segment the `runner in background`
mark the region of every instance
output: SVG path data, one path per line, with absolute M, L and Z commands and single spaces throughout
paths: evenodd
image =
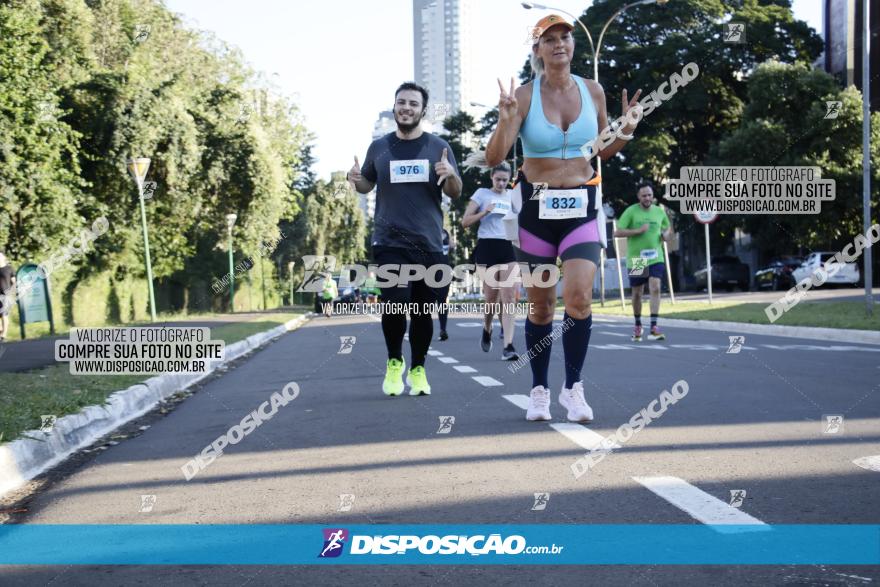
M 8 262 L 4 253 L 0 252 L 0 296 L 4 296 L 13 289 L 16 281 L 15 273 L 12 267 Z M 12 303 L 5 297 L 0 297 L 0 342 L 4 341 L 8 335 L 9 315 L 12 309 Z
M 325 317 L 331 317 L 333 313 L 333 302 L 338 295 L 338 286 L 330 273 L 326 273 L 322 287 L 321 295 L 323 312 Z
M 375 304 L 380 291 L 378 287 L 375 272 L 370 270 L 364 282 L 363 290 L 366 295 L 366 300 L 368 304 Z
M 443 304 L 438 311 L 438 318 L 440 329 L 439 340 L 444 341 L 448 339 L 447 327 L 448 317 L 448 312 L 445 306 L 448 296 L 450 286 L 445 286 L 445 295 L 442 295 L 441 304 Z M 451 238 L 450 234 L 445 227 L 442 231 L 443 254 L 447 256 L 447 264 L 449 264 L 449 256 L 450 248 L 455 246 L 454 242 Z
M 486 279 L 483 283 L 483 293 L 486 306 L 480 344 L 484 353 L 492 349 L 492 322 L 494 314 L 493 306 L 501 306 L 499 314 L 503 335 L 502 360 L 518 360 L 518 355 L 513 345 L 515 313 L 504 311 L 515 303 L 517 283 L 515 278 L 517 268 L 513 246 L 507 238 L 503 224 L 503 217 L 512 210 L 511 198 L 508 188 L 511 172 L 507 162 L 502 162 L 491 170 L 492 189 L 480 188 L 473 194 L 462 218 L 462 226 L 468 228 L 479 221 L 478 239 L 474 254 L 476 264 L 486 271 Z M 493 280 L 498 284 L 491 284 Z
M 641 320 L 642 302 L 644 284 L 648 282 L 650 298 L 650 331 L 648 336 L 649 340 L 662 340 L 666 338 L 657 324 L 660 306 L 662 280 L 665 274 L 665 257 L 662 242 L 672 239 L 669 220 L 662 208 L 654 204 L 654 193 L 650 183 L 641 183 L 637 193 L 638 203 L 630 205 L 623 213 L 618 221 L 614 237 L 627 238 L 627 253 L 626 264 L 628 269 L 632 270 L 635 258 L 643 259 L 644 269 L 638 273 L 630 271 L 629 280 L 632 293 L 632 306 L 635 323 L 632 341 L 642 341 L 643 332 Z

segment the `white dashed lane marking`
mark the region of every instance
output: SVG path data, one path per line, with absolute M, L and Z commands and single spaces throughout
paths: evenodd
M 429 350 L 428 353 L 429 356 L 434 356 L 436 357 L 443 356 L 443 353 L 440 352 L 435 350 Z
M 712 525 L 714 529 L 720 532 L 767 531 L 772 529 L 761 521 L 738 509 L 733 507 L 679 478 L 670 476 L 657 476 L 655 477 L 631 477 L 636 481 L 657 495 L 702 523 Z M 722 525 L 737 525 L 727 530 Z M 744 530 L 741 525 L 754 526 Z
M 529 398 L 524 395 L 503 395 L 502 397 L 513 404 L 521 409 L 526 410 L 528 409 Z
M 579 424 L 567 422 L 563 423 L 553 423 L 549 426 L 551 427 L 582 448 L 592 451 L 600 448 L 601 442 L 606 438 L 594 431 Z M 523 410 L 527 410 L 529 401 L 529 397 L 521 394 L 501 396 L 505 399 Z M 618 449 L 622 447 L 618 444 L 614 443 L 609 446 L 613 449 Z
M 565 423 L 554 423 L 549 425 L 567 438 L 579 446 L 590 451 L 600 449 L 601 444 L 605 437 L 601 434 L 579 424 L 567 422 Z M 608 444 L 607 442 L 605 447 L 601 448 L 604 452 L 609 446 L 612 449 L 619 449 L 622 447 L 615 442 Z
M 454 365 L 453 368 L 459 372 L 462 373 L 475 373 L 478 371 L 472 367 L 465 365 Z
M 487 387 L 496 386 L 503 386 L 503 383 L 491 377 L 487 376 L 472 376 L 472 380 L 473 379 L 482 385 Z
M 457 360 L 451 357 L 439 357 L 438 360 L 443 363 L 449 364 L 458 362 Z
M 880 455 L 871 456 L 863 457 L 851 461 L 858 466 L 869 471 L 880 472 Z

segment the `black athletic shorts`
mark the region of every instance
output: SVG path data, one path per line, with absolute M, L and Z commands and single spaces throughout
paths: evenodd
M 449 289 L 449 283 L 441 287 L 431 287 L 426 284 L 424 279 L 409 280 L 405 286 L 401 287 L 395 285 L 379 285 L 381 302 L 398 303 L 432 304 L 445 302 Z M 377 265 L 420 265 L 426 269 L 434 265 L 449 265 L 449 257 L 441 252 L 429 252 L 412 249 L 373 245 L 372 250 L 373 262 Z M 432 276 L 432 280 L 441 281 L 444 275 L 439 271 L 435 271 Z M 377 279 L 381 282 L 390 281 L 377 270 Z M 400 276 L 400 267 L 387 272 L 396 276 Z
M 513 263 L 516 261 L 515 255 L 512 243 L 505 239 L 478 239 L 477 245 L 474 252 L 474 256 L 475 264 L 490 267 L 495 265 Z
M 629 282 L 631 286 L 638 286 L 643 285 L 648 282 L 649 278 L 657 278 L 662 281 L 665 276 L 665 263 L 655 263 L 650 265 L 649 265 L 639 274 L 630 273 L 629 278 Z

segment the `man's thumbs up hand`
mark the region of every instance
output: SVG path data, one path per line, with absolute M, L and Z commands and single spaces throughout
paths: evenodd
M 435 165 L 435 172 L 438 177 L 437 185 L 441 185 L 442 183 L 447 177 L 455 175 L 455 171 L 452 165 L 449 164 L 448 159 L 448 149 L 444 147 L 440 160 Z

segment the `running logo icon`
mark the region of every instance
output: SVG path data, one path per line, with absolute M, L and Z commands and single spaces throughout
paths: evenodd
M 840 110 L 842 106 L 842 101 L 826 101 L 826 114 L 824 115 L 824 119 L 835 119 L 839 116 Z
M 320 293 L 323 289 L 323 283 L 324 279 L 323 272 L 327 271 L 332 273 L 335 270 L 336 260 L 335 256 L 313 255 L 307 255 L 302 257 L 304 265 L 304 278 L 303 283 L 297 291 L 299 292 Z
M 527 29 L 527 36 L 524 44 L 529 45 L 533 45 L 537 43 L 544 32 L 544 28 L 539 26 L 529 26 Z
M 635 276 L 641 276 L 644 272 L 647 267 L 648 258 L 638 257 L 636 258 L 631 258 L 632 267 L 628 275 Z
M 740 508 L 743 504 L 746 494 L 746 490 L 730 490 L 730 499 L 729 506 L 736 508 Z
M 335 529 L 322 529 L 324 537 L 323 548 L 318 558 L 332 558 L 339 557 L 343 551 L 345 542 L 349 536 L 349 532 L 344 529 L 339 528 Z
M 153 181 L 149 181 L 145 182 L 144 181 L 143 194 L 144 199 L 150 199 L 152 198 L 157 187 L 157 182 Z
M 745 24 L 741 23 L 728 23 L 724 25 L 724 42 L 729 43 L 745 43 Z
M 351 354 L 351 353 L 356 342 L 356 336 L 340 336 L 340 346 L 339 350 L 337 354 Z
M 745 342 L 745 336 L 729 336 L 729 347 L 726 354 L 739 354 Z
M 251 112 L 251 108 L 249 104 L 245 103 L 241 103 L 239 107 L 239 115 L 237 119 L 237 123 L 242 124 L 246 123 L 250 118 Z
M 450 433 L 455 422 L 455 416 L 439 416 L 440 424 L 436 434 L 446 434 Z
M 541 511 L 545 510 L 547 505 L 549 501 L 550 495 L 549 493 L 534 493 L 534 503 L 531 509 L 533 511 Z
M 844 419 L 843 415 L 824 415 L 823 418 L 824 422 L 823 427 L 823 434 L 838 434 L 843 432 L 844 423 Z
M 47 434 L 51 432 L 54 427 L 57 417 L 56 415 L 41 415 L 41 424 L 40 431 Z
M 144 513 L 148 513 L 152 511 L 156 503 L 157 499 L 156 495 L 141 495 L 141 505 L 140 512 Z
M 432 114 L 430 118 L 431 122 L 442 122 L 448 117 L 450 112 L 450 108 L 448 103 L 436 103 L 432 105 Z
M 548 189 L 549 184 L 546 182 L 539 182 L 533 184 L 533 193 L 530 200 L 540 200 L 540 196 L 542 195 L 544 191 Z
M 340 501 L 340 505 L 337 511 L 343 512 L 347 512 L 352 509 L 355 498 L 355 494 L 339 494 Z
M 134 41 L 137 43 L 141 43 L 145 41 L 149 38 L 151 30 L 151 25 L 147 24 L 136 24 L 135 27 Z

